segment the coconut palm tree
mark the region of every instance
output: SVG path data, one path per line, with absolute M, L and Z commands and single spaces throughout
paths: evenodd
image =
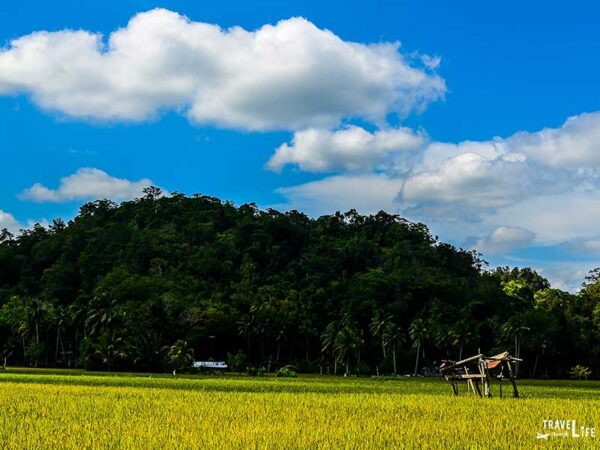
M 120 360 L 126 360 L 129 355 L 127 349 L 126 343 L 123 339 L 112 334 L 105 333 L 97 340 L 95 350 L 93 354 L 98 358 L 99 358 L 109 371 L 114 371 L 115 363 Z
M 193 362 L 194 358 L 194 349 L 188 346 L 187 341 L 181 340 L 177 340 L 172 346 L 168 347 L 167 351 L 166 356 L 167 361 L 174 371 L 175 373 L 177 369 L 182 371 L 191 366 Z
M 469 324 L 462 321 L 455 325 L 450 331 L 449 337 L 451 345 L 455 347 L 459 347 L 459 351 L 458 360 L 462 360 L 463 350 L 464 346 L 470 342 L 472 335 Z
M 390 314 L 384 315 L 377 313 L 373 318 L 370 324 L 370 331 L 373 336 L 380 338 L 382 350 L 383 357 L 384 361 L 386 357 L 386 346 L 384 337 L 384 333 L 386 325 L 392 320 L 392 316 Z
M 393 372 L 395 376 L 397 373 L 396 352 L 397 346 L 402 345 L 406 342 L 406 337 L 399 326 L 392 321 L 387 322 L 383 331 L 383 340 L 386 347 L 391 347 L 392 352 L 393 368 Z
M 248 315 L 237 321 L 239 335 L 244 336 L 246 340 L 247 354 L 250 359 L 250 344 L 251 336 L 256 333 L 255 319 L 253 315 Z
M 117 307 L 117 303 L 116 299 L 112 298 L 108 295 L 104 293 L 100 293 L 92 298 L 87 309 L 87 316 L 85 320 L 85 329 L 90 336 L 96 336 L 112 326 L 114 321 L 118 318 L 119 314 Z
M 349 362 L 353 353 L 359 349 L 361 340 L 359 335 L 352 326 L 346 325 L 336 335 L 333 348 L 336 359 L 341 361 L 345 361 L 345 376 L 349 375 Z
M 417 375 L 419 362 L 419 358 L 423 344 L 426 339 L 427 334 L 428 330 L 426 324 L 426 322 L 422 319 L 419 318 L 414 320 L 411 324 L 409 328 L 409 334 L 411 339 L 413 343 L 413 347 L 416 348 L 416 357 L 414 373 L 415 377 Z
M 322 353 L 330 352 L 332 356 L 334 365 L 334 374 L 337 374 L 337 364 L 339 359 L 336 350 L 336 340 L 339 333 L 344 327 L 348 326 L 350 319 L 348 314 L 344 314 L 339 320 L 330 322 L 321 336 L 322 347 L 321 349 Z
M 521 344 L 523 335 L 528 331 L 530 331 L 530 329 L 525 323 L 521 315 L 515 315 L 504 324 L 501 328 L 501 333 L 505 339 L 514 339 L 515 353 L 516 358 L 520 358 L 521 350 Z M 515 376 L 518 376 L 519 366 L 518 360 L 515 365 Z
M 321 336 L 322 347 L 321 349 L 322 353 L 330 352 L 332 356 L 334 364 L 334 374 L 337 374 L 337 359 L 334 350 L 334 346 L 336 338 L 338 331 L 338 322 L 330 322 L 325 329 Z

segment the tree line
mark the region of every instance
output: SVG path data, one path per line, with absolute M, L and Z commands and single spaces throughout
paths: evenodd
M 479 254 L 441 242 L 423 225 L 383 212 L 364 217 L 353 210 L 313 219 L 298 211 L 260 210 L 255 204 L 236 205 L 205 195 L 162 194 L 158 188 L 148 188 L 141 198 L 119 204 L 106 200 L 85 203 L 76 217 L 67 223 L 57 218 L 47 227 L 37 225 L 14 236 L 5 229 L 0 234 L 0 350 L 6 364 L 58 367 L 82 367 L 92 370 L 160 371 L 169 369 L 175 360 L 207 359 L 226 360 L 241 370 L 248 366 L 271 371 L 289 364 L 304 372 L 374 374 L 418 374 L 442 359 L 456 360 L 475 352 L 491 354 L 507 349 L 526 361 L 520 367 L 522 377 L 564 377 L 577 363 L 591 368 L 592 376 L 600 374 L 600 270 L 592 271 L 576 295 L 552 288 L 548 281 L 531 269 L 505 268 L 489 270 Z

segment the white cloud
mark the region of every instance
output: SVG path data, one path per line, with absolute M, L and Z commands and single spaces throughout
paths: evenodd
M 520 132 L 507 139 L 507 144 L 516 151 L 524 154 L 532 160 L 558 169 L 571 168 L 579 169 L 600 168 L 600 112 L 582 114 L 568 118 L 561 127 L 553 129 L 547 128 L 534 133 Z
M 546 277 L 550 282 L 553 288 L 555 288 L 571 292 L 577 292 L 581 287 L 582 283 L 591 270 L 600 265 L 587 262 L 558 262 L 556 263 L 552 262 L 538 263 L 534 262 L 528 265 L 536 268 L 542 276 Z
M 35 184 L 21 193 L 21 198 L 38 202 L 60 202 L 85 199 L 99 199 L 106 198 L 114 200 L 125 200 L 141 196 L 143 189 L 154 184 L 151 180 L 145 178 L 137 181 L 133 181 L 113 177 L 101 170 L 94 168 L 81 168 L 73 174 L 62 178 L 57 189 L 51 189 L 39 183 Z
M 312 171 L 337 170 L 343 172 L 363 170 L 381 172 L 402 181 L 398 194 L 398 208 L 411 217 L 426 220 L 448 219 L 457 220 L 481 220 L 485 216 L 540 198 L 581 195 L 595 199 L 600 191 L 600 112 L 571 117 L 559 128 L 542 130 L 538 132 L 519 132 L 507 138 L 495 138 L 488 141 L 465 141 L 458 144 L 435 142 L 422 146 L 424 136 L 406 129 L 395 130 L 400 137 L 408 137 L 404 153 L 385 140 L 379 141 L 377 137 L 389 132 L 394 137 L 394 131 L 377 131 L 372 134 L 356 126 L 337 131 L 310 130 L 296 133 L 292 145 L 284 144 L 278 149 L 268 165 L 276 170 L 287 163 L 294 163 L 304 170 Z M 557 218 L 559 222 L 570 219 Z
M 192 21 L 176 13 L 160 8 L 133 16 L 125 28 L 117 29 L 105 42 L 102 36 L 86 31 L 35 32 L 12 41 L 9 47 L 0 51 L 0 94 L 27 93 L 43 108 L 59 111 L 69 116 L 105 120 L 144 120 L 163 110 L 183 111 L 192 120 L 199 123 L 254 130 L 337 126 L 342 118 L 359 117 L 381 123 L 389 113 L 404 114 L 442 97 L 446 90 L 444 81 L 430 70 L 437 64 L 434 58 L 416 68 L 419 58 L 402 56 L 398 43 L 363 44 L 346 41 L 302 18 L 294 18 L 249 31 L 236 27 L 224 30 L 215 25 Z
M 298 209 L 316 216 L 354 209 L 364 214 L 375 213 L 381 210 L 392 211 L 397 207 L 394 200 L 397 192 L 401 184 L 401 180 L 390 178 L 381 174 L 334 176 L 297 186 L 281 188 L 277 191 L 287 199 L 286 205 L 275 205 L 285 209 Z
M 458 144 L 439 143 L 435 142 L 428 145 L 406 179 L 398 197 L 407 213 L 424 218 L 448 217 L 455 218 L 467 217 L 481 219 L 484 215 L 535 199 L 567 194 L 571 197 L 587 191 L 592 198 L 597 197 L 600 165 L 600 112 L 570 117 L 560 128 L 542 130 L 534 133 L 520 132 L 509 137 L 480 142 L 465 141 Z
M 509 205 L 530 188 L 531 175 L 523 159 L 511 154 L 498 153 L 491 155 L 487 155 L 469 152 L 457 152 L 456 156 L 446 159 L 434 170 L 417 171 L 406 178 L 398 194 L 398 199 L 411 214 L 429 217 L 445 216 L 452 217 L 476 216 L 483 211 Z
M 598 235 L 598 223 L 600 223 L 600 192 L 596 190 L 588 192 L 580 192 L 569 190 L 568 191 L 552 195 L 533 196 L 485 215 L 482 219 L 482 224 L 508 223 L 512 225 L 528 229 L 536 232 L 537 240 L 546 244 L 554 244 Z
M 38 224 L 44 227 L 48 227 L 49 223 L 46 219 L 36 220 L 29 220 L 25 223 L 20 222 L 11 214 L 4 211 L 0 210 L 0 230 L 6 229 L 10 232 L 14 234 L 18 233 L 23 229 L 31 229 L 37 224 Z
M 4 211 L 0 210 L 0 230 L 4 229 L 8 229 L 12 233 L 16 233 L 21 228 L 22 228 L 18 221 L 14 217 L 14 216 Z
M 523 247 L 534 242 L 535 233 L 525 229 L 517 227 L 508 227 L 504 226 L 496 228 L 490 235 L 477 239 L 468 246 L 482 253 L 496 254 L 505 253 L 517 248 Z
M 600 239 L 596 238 L 590 239 L 577 239 L 573 241 L 565 243 L 564 246 L 567 250 L 578 253 L 600 253 Z
M 393 157 L 416 151 L 424 145 L 426 138 L 423 133 L 414 131 L 408 128 L 396 128 L 376 131 L 372 133 L 360 127 L 354 126 L 347 126 L 341 129 L 333 131 L 312 128 L 301 131 L 295 133 L 290 146 L 286 143 L 280 146 L 267 164 L 268 168 L 279 171 L 287 164 L 296 164 L 300 169 L 315 172 L 338 170 L 345 171 L 369 170 L 378 168 L 383 164 L 389 165 Z

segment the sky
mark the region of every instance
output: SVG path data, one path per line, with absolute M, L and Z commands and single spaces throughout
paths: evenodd
M 150 183 L 170 192 L 203 193 L 241 204 L 250 202 L 282 210 L 299 209 L 314 217 L 354 208 L 366 214 L 383 210 L 426 223 L 434 235 L 461 248 L 478 250 L 490 265 L 532 266 L 559 288 L 576 291 L 589 270 L 600 265 L 600 57 L 600 32 L 597 25 L 600 3 L 589 1 L 554 2 L 340 1 L 228 1 L 212 2 L 124 0 L 117 2 L 77 0 L 47 1 L 0 2 L 0 227 L 14 231 L 57 218 L 73 219 L 82 203 L 101 197 L 121 201 L 137 197 Z

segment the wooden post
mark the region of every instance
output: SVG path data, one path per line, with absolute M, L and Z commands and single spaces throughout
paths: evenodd
M 482 397 L 482 393 L 480 387 L 480 383 L 479 381 L 475 381 L 475 387 L 477 391 L 477 393 L 479 397 Z
M 503 377 L 501 373 L 499 380 L 499 395 L 501 399 L 503 397 L 502 384 Z
M 489 375 L 487 370 L 485 366 L 485 361 L 484 361 L 480 359 L 478 363 L 479 370 L 482 377 L 482 379 L 484 387 L 484 395 L 489 398 L 493 397 L 492 396 L 490 384 Z
M 507 369 L 508 367 L 509 379 L 513 388 L 513 397 L 518 399 L 519 395 L 518 390 L 514 378 L 512 366 L 510 362 L 506 360 Z
M 467 378 L 467 389 L 470 394 L 471 392 L 476 395 L 475 388 L 473 382 L 473 381 L 471 378 Z M 467 367 L 466 366 L 464 367 L 465 375 L 469 375 L 469 371 Z

